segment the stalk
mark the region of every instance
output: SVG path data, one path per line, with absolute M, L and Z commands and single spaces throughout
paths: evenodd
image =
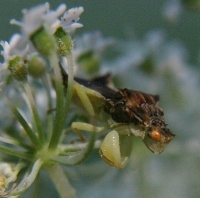
M 75 190 L 71 185 L 69 182 L 68 178 L 66 177 L 66 173 L 65 173 L 60 165 L 56 163 L 53 164 L 46 167 L 46 170 L 54 183 L 55 186 L 61 198 L 76 198 L 76 194 Z

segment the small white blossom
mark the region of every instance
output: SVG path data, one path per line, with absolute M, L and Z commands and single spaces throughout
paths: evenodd
M 69 32 L 75 30 L 77 28 L 79 28 L 83 26 L 81 23 L 76 23 L 79 21 L 80 17 L 79 17 L 82 13 L 84 11 L 83 7 L 76 7 L 78 8 L 73 8 L 68 10 L 68 11 L 64 13 L 63 17 L 61 19 L 61 25 L 63 29 L 67 32 Z
M 15 20 L 11 20 L 11 24 L 15 24 L 20 26 L 22 27 L 22 31 L 26 34 L 24 35 L 29 35 L 29 36 L 38 29 L 42 25 L 43 21 L 43 17 L 49 10 L 49 5 L 50 4 L 46 3 L 42 5 L 40 5 L 35 7 L 30 9 L 31 10 L 24 9 L 23 12 L 24 18 L 23 16 L 22 22 L 17 21 Z
M 97 32 L 87 33 L 83 34 L 83 36 L 76 38 L 76 45 L 74 53 L 75 53 L 75 56 L 79 56 L 79 55 L 88 51 L 93 51 L 98 54 L 100 55 L 101 53 L 105 51 L 106 48 L 114 43 L 114 39 L 108 38 L 103 38 L 103 37 L 100 32 L 96 31 Z
M 12 181 L 13 183 L 16 179 L 16 174 L 11 165 L 7 163 L 1 162 L 0 165 L 0 196 L 4 194 L 5 190 Z
M 6 67 L 8 62 L 16 56 L 26 57 L 26 56 L 28 52 L 29 48 L 22 36 L 19 34 L 14 34 L 11 38 L 9 43 L 6 41 L 1 41 L 0 44 L 3 48 L 3 51 L 1 51 L 1 54 L 4 58 L 5 62 L 2 64 L 0 65 Z
M 66 9 L 66 5 L 65 4 L 61 4 L 55 11 L 51 10 L 44 15 L 43 18 L 47 26 L 46 28 L 51 32 L 49 33 L 54 33 L 54 32 L 60 25 L 60 20 L 57 18 L 59 17 L 64 13 Z
M 54 11 L 50 10 L 49 2 L 44 4 L 40 5 L 30 9 L 31 10 L 23 10 L 23 14 L 24 14 L 22 21 L 22 22 L 17 21 L 15 20 L 11 20 L 11 23 L 14 24 L 18 25 L 22 27 L 22 32 L 28 37 L 40 28 L 40 27 L 45 26 L 49 31 L 53 32 L 53 26 L 54 28 L 56 23 L 57 25 L 59 22 L 58 17 L 62 15 L 66 9 L 66 5 L 65 4 L 61 4 L 57 9 L 58 10 Z
M 0 165 L 0 172 L 6 177 L 10 177 L 13 173 L 13 168 L 11 167 L 12 166 L 7 163 L 1 162 Z

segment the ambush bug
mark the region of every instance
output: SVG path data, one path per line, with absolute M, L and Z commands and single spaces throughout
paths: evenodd
M 96 117 L 99 119 L 104 120 L 105 126 L 101 127 L 93 126 L 94 125 L 78 122 L 72 122 L 72 130 L 84 130 L 90 132 L 101 132 L 109 129 L 109 131 L 105 137 L 100 148 L 100 154 L 104 161 L 110 165 L 121 168 L 123 168 L 126 164 L 132 148 L 132 136 L 140 137 L 148 148 L 154 153 L 157 154 L 161 153 L 165 148 L 168 143 L 172 140 L 174 136 L 167 127 L 163 118 L 164 114 L 162 109 L 158 107 L 159 96 L 128 89 L 118 89 L 116 90 L 108 87 L 110 76 L 106 74 L 105 76 L 99 77 L 89 81 L 84 79 L 76 78 L 73 92 L 73 100 L 76 104 L 80 104 L 90 114 L 88 115 Z M 67 88 L 68 76 L 64 69 L 61 66 L 61 70 L 64 86 Z

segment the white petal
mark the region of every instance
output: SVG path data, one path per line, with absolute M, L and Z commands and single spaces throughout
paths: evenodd
M 23 21 L 23 26 L 22 28 L 24 33 L 28 35 L 32 34 L 34 32 L 42 25 L 43 21 L 43 17 L 47 12 L 48 14 L 49 9 L 49 5 L 50 4 L 46 3 L 45 4 L 37 6 L 29 10 L 24 10 L 23 13 L 24 14 Z
M 66 12 L 65 13 L 61 19 L 61 25 L 65 31 L 70 31 L 74 29 L 74 28 L 78 28 L 83 26 L 79 23 L 76 22 L 79 21 L 80 17 L 79 17 L 82 12 L 84 11 L 83 7 L 76 7 L 78 8 L 73 8 L 69 10 Z M 73 24 L 77 24 L 75 25 L 73 27 Z

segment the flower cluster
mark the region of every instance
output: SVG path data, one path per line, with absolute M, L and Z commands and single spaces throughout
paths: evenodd
M 75 197 L 75 191 L 69 183 L 67 178 L 59 164 L 68 165 L 72 165 L 79 164 L 84 161 L 95 148 L 99 148 L 101 144 L 103 135 L 96 138 L 96 132 L 112 130 L 108 124 L 106 115 L 101 115 L 102 120 L 97 116 L 95 123 L 101 124 L 98 127 L 94 126 L 92 116 L 100 115 L 103 109 L 104 99 L 102 95 L 81 85 L 74 81 L 74 70 L 84 73 L 89 76 L 97 74 L 100 70 L 100 61 L 102 54 L 106 47 L 113 43 L 113 39 L 103 39 L 98 31 L 92 34 L 86 34 L 81 37 L 76 39 L 78 43 L 75 48 L 74 42 L 72 36 L 76 29 L 84 26 L 79 21 L 81 15 L 84 10 L 83 7 L 72 8 L 66 11 L 66 5 L 62 4 L 55 10 L 51 10 L 49 4 L 47 3 L 23 11 L 23 17 L 21 21 L 12 19 L 11 23 L 21 28 L 21 34 L 17 33 L 13 35 L 9 42 L 5 41 L 1 41 L 2 50 L 1 54 L 4 58 L 4 62 L 0 64 L 1 68 L 1 86 L 0 95 L 1 99 L 0 104 L 4 110 L 4 115 L 1 116 L 2 122 L 0 141 L 0 150 L 2 154 L 2 163 L 12 161 L 11 165 L 7 163 L 0 171 L 0 196 L 9 197 L 21 195 L 32 184 L 37 176 L 39 171 L 43 169 L 47 171 L 52 179 L 61 197 Z M 119 137 L 117 131 L 112 131 L 102 145 L 101 157 L 111 165 L 122 168 L 127 160 L 127 156 L 121 156 Z M 79 107 L 71 105 L 72 95 L 74 100 L 82 105 L 89 114 L 82 114 Z M 5 173 L 8 166 L 12 170 L 10 175 Z M 82 135 L 83 131 L 89 131 L 91 135 Z M 110 141 L 113 146 L 109 147 Z M 113 162 L 108 162 L 107 158 Z M 129 146 L 126 149 L 131 150 Z M 82 122 L 74 122 L 78 120 Z
M 88 152 L 87 143 L 81 143 L 83 149 L 81 149 L 79 144 L 65 145 L 62 144 L 62 139 L 65 133 L 65 122 L 68 112 L 72 95 L 73 85 L 73 61 L 72 54 L 74 45 L 71 36 L 75 29 L 82 27 L 82 24 L 78 22 L 83 11 L 83 7 L 72 8 L 66 11 L 66 5 L 62 4 L 55 10 L 51 10 L 49 4 L 46 3 L 27 10 L 23 10 L 23 16 L 22 21 L 11 20 L 11 23 L 20 26 L 22 33 L 13 35 L 9 43 L 5 41 L 0 42 L 3 49 L 2 54 L 4 61 L 1 65 L 1 89 L 0 94 L 1 98 L 0 105 L 5 108 L 5 113 L 1 120 L 2 124 L 0 141 L 1 141 L 0 149 L 2 153 L 2 161 L 12 161 L 12 169 L 10 164 L 1 165 L 0 174 L 0 196 L 10 197 L 19 195 L 27 189 L 32 184 L 41 168 L 45 168 L 51 175 L 54 171 L 49 170 L 56 169 L 57 174 L 54 178 L 64 177 L 62 185 L 58 184 L 57 188 L 61 196 L 67 192 L 68 197 L 74 197 L 76 194 L 56 162 L 72 165 L 78 163 L 86 157 L 84 152 Z M 67 93 L 64 92 L 61 73 L 59 64 L 67 68 L 69 77 L 68 84 Z M 27 169 L 27 171 L 20 181 L 20 173 Z M 60 188 L 63 185 L 69 185 L 68 189 Z M 65 162 L 59 156 L 66 156 Z M 9 167 L 10 172 L 6 173 Z M 4 107 L 5 103 L 8 108 Z M 71 155 L 67 154 L 71 151 Z

